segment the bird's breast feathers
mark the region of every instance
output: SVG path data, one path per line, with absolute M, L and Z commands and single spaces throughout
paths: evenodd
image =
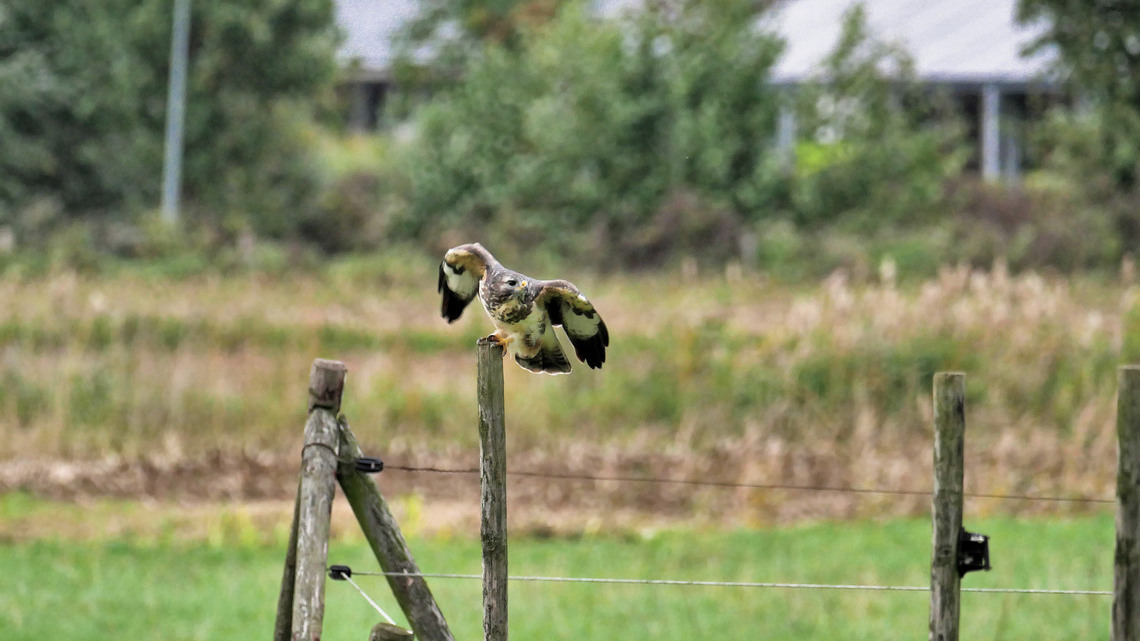
M 548 330 L 549 321 L 546 312 L 539 306 L 512 299 L 493 309 L 487 309 L 488 313 L 496 327 L 504 334 L 512 339 L 508 345 L 513 351 L 527 355 L 531 355 L 539 349 L 544 335 Z
M 492 308 L 488 308 L 488 312 L 494 320 L 506 325 L 521 325 L 534 318 L 539 318 L 543 316 L 540 309 L 531 303 L 526 303 L 514 298 L 512 298 Z

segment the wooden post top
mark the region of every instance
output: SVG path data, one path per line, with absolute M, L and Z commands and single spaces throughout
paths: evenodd
M 399 641 L 410 640 L 414 638 L 413 632 L 391 624 L 380 622 L 372 630 L 369 637 L 369 641 Z
M 343 362 L 318 358 L 314 360 L 311 368 L 309 390 L 308 411 L 312 412 L 317 407 L 330 410 L 334 414 L 339 413 L 347 368 Z

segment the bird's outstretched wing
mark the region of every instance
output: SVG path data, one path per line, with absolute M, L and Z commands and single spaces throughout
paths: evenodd
M 540 287 L 535 302 L 545 307 L 552 324 L 562 325 L 575 349 L 578 359 L 592 368 L 600 368 L 605 361 L 605 350 L 609 343 L 609 335 L 606 325 L 590 301 L 570 282 L 563 280 L 553 280 L 534 283 Z
M 439 269 L 438 290 L 442 295 L 441 315 L 450 323 L 458 319 L 467 305 L 477 295 L 479 282 L 488 266 L 498 264 L 492 255 L 480 244 L 474 243 L 457 246 L 447 251 Z

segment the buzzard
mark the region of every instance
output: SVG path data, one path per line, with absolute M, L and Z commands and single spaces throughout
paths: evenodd
M 439 269 L 438 290 L 442 295 L 441 315 L 450 323 L 458 319 L 470 301 L 478 296 L 497 330 L 486 338 L 498 343 L 513 352 L 516 362 L 522 367 L 533 372 L 556 374 L 571 372 L 571 365 L 554 330 L 553 325 L 562 325 L 579 359 L 592 368 L 600 368 L 605 361 L 605 350 L 609 343 L 608 329 L 594 307 L 575 285 L 565 280 L 538 280 L 505 268 L 480 243 L 458 245 L 447 251 Z

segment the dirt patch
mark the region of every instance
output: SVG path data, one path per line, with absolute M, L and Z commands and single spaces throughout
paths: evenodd
M 561 536 L 602 531 L 625 531 L 683 525 L 689 527 L 759 527 L 812 520 L 921 516 L 929 513 L 930 447 L 924 438 L 894 439 L 887 447 L 852 452 L 830 445 L 791 444 L 777 440 L 742 440 L 697 453 L 676 446 L 660 452 L 571 442 L 553 450 L 514 451 L 508 462 L 510 519 L 513 530 L 539 535 Z M 195 457 L 109 458 L 94 460 L 24 460 L 0 462 L 0 492 L 22 491 L 39 498 L 76 502 L 113 498 L 140 500 L 155 505 L 178 505 L 184 511 L 198 505 L 262 505 L 264 523 L 257 530 L 280 528 L 280 521 L 287 520 L 297 483 L 299 456 L 262 452 L 218 452 Z M 477 533 L 479 501 L 478 453 L 407 451 L 388 454 L 377 482 L 405 527 L 413 533 Z M 995 433 L 996 447 L 981 448 L 967 460 L 967 492 L 1111 498 L 1112 469 L 1074 465 L 1047 477 L 1015 474 L 1015 470 L 1038 468 L 1057 444 L 1043 438 L 1003 450 L 1009 439 Z M 979 497 L 967 499 L 971 514 L 1081 513 L 1111 507 L 1097 502 L 1012 500 Z M 342 504 L 339 509 L 346 533 L 351 527 L 351 518 Z M 1052 487 L 1050 481 L 1063 481 L 1067 489 Z M 1036 466 L 1020 459 L 1036 455 Z

